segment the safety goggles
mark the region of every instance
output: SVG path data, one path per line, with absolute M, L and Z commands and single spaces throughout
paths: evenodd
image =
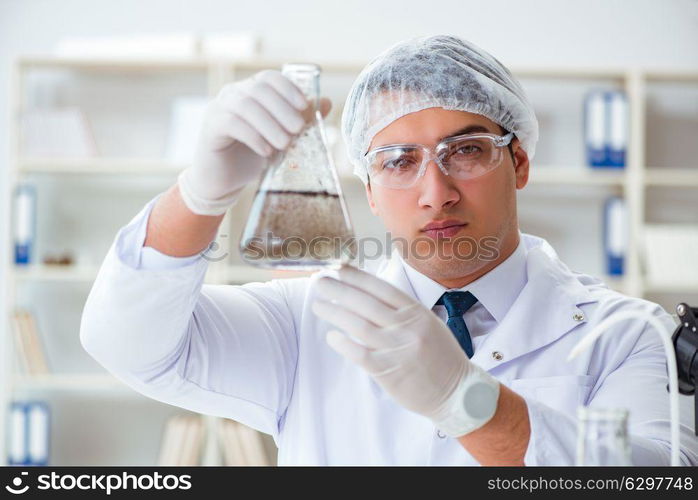
M 390 188 L 403 189 L 411 187 L 425 173 L 427 164 L 433 159 L 443 173 L 459 180 L 474 179 L 487 173 L 500 165 L 505 155 L 503 150 L 515 136 L 513 132 L 502 136 L 491 134 L 466 134 L 447 138 L 432 149 L 420 144 L 398 144 L 382 146 L 366 153 L 365 159 L 370 181 L 378 185 Z

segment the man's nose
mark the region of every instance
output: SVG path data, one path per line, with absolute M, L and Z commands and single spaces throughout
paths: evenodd
M 445 174 L 436 163 L 434 159 L 428 162 L 424 175 L 419 183 L 420 189 L 420 195 L 419 202 L 420 206 L 438 209 L 456 204 L 460 199 L 460 193 L 454 184 L 451 176 Z

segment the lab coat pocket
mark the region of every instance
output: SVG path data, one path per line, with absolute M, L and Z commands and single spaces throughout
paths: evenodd
M 593 385 L 593 375 L 563 375 L 557 376 L 517 379 L 511 381 L 509 387 L 515 392 L 526 398 L 533 398 L 553 408 L 572 415 L 576 414 L 577 407 L 584 404 Z

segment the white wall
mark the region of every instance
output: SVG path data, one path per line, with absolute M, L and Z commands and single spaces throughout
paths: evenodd
M 440 33 L 454 33 L 465 37 L 489 51 L 505 64 L 515 66 L 628 66 L 684 68 L 696 69 L 698 63 L 698 0 L 592 0 L 584 1 L 538 0 L 502 0 L 495 2 L 476 0 L 434 0 L 427 3 L 414 0 L 365 0 L 337 3 L 312 0 L 247 2 L 222 0 L 122 0 L 118 1 L 72 0 L 0 0 L 0 192 L 6 197 L 5 174 L 8 156 L 8 90 L 10 65 L 17 56 L 49 53 L 61 37 L 97 35 L 252 30 L 261 34 L 265 54 L 274 58 L 365 61 L 396 41 L 413 36 Z
M 262 36 L 265 51 L 269 56 L 326 60 L 330 59 L 360 61 L 367 60 L 394 42 L 412 36 L 440 33 L 456 33 L 488 50 L 506 65 L 615 66 L 645 66 L 697 68 L 698 62 L 698 0 L 589 0 L 585 1 L 545 0 L 500 0 L 492 3 L 479 0 L 434 0 L 427 3 L 415 0 L 365 0 L 338 3 L 316 0 L 267 0 L 259 2 L 216 0 L 0 0 L 0 163 L 6 164 L 8 71 L 12 60 L 19 55 L 47 53 L 61 37 L 138 33 L 209 32 L 236 30 L 254 30 Z

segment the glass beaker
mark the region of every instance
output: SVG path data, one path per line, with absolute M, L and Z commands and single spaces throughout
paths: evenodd
M 615 465 L 620 466 L 632 465 L 627 426 L 628 418 L 628 410 L 619 408 L 601 408 L 579 407 L 577 412 L 578 420 L 578 435 L 576 465 L 603 466 Z
M 312 118 L 307 120 L 305 128 L 288 147 L 286 151 L 273 160 L 267 169 L 257 189 L 247 222 L 240 240 L 240 249 L 243 259 L 249 264 L 261 267 L 300 270 L 314 270 L 329 266 L 336 267 L 353 259 L 356 254 L 356 241 L 336 171 L 326 144 L 323 122 L 319 107 L 319 85 L 320 67 L 314 64 L 284 64 L 282 73 L 298 86 L 310 101 Z

